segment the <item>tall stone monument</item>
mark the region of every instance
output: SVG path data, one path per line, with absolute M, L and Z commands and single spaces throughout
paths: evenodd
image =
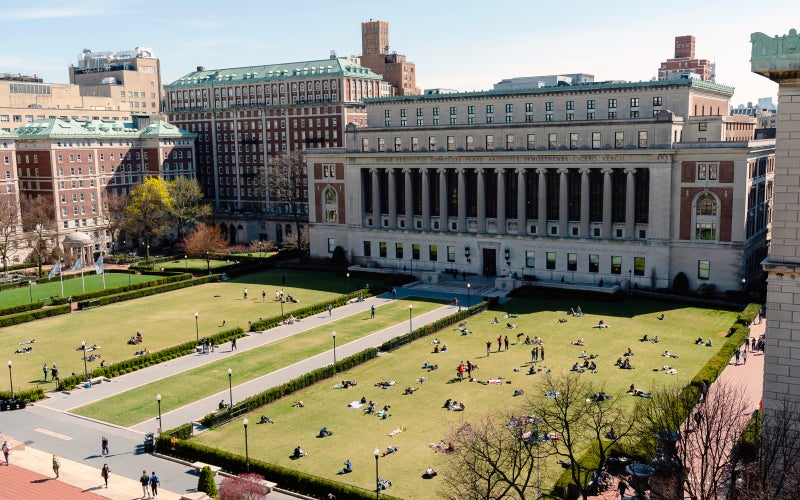
M 763 265 L 768 277 L 766 349 L 763 400 L 765 414 L 780 412 L 786 401 L 800 402 L 800 35 L 792 28 L 787 35 L 770 37 L 762 33 L 752 33 L 751 71 L 779 83 L 779 95 L 775 170 L 774 175 L 774 201 L 769 254 Z

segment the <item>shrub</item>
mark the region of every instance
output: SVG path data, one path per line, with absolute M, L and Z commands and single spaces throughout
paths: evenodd
M 698 296 L 703 297 L 713 296 L 715 292 L 716 286 L 710 283 L 704 283 L 699 286 L 697 292 Z
M 0 327 L 3 327 L 33 321 L 38 319 L 70 313 L 70 307 L 68 304 L 44 309 L 39 309 L 0 317 Z
M 214 475 L 209 466 L 206 466 L 201 469 L 198 482 L 197 491 L 203 492 L 212 497 L 216 497 L 217 493 L 218 493 L 216 484 L 214 479 Z
M 246 500 L 258 498 L 264 498 L 268 492 L 267 486 L 260 481 L 264 481 L 264 477 L 258 474 L 243 474 L 243 475 L 227 477 L 221 482 L 219 489 L 219 495 L 222 500 Z
M 684 293 L 689 290 L 689 281 L 687 277 L 683 272 L 678 272 L 673 280 L 673 284 L 672 288 L 674 292 Z

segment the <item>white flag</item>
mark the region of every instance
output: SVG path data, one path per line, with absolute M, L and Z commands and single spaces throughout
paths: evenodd
M 104 273 L 103 260 L 102 254 L 103 253 L 99 254 L 97 259 L 95 263 L 95 268 L 96 274 L 102 274 Z
M 71 269 L 71 271 L 78 271 L 82 269 L 83 268 L 82 257 L 79 257 Z
M 60 260 L 58 260 L 52 268 L 49 274 L 49 279 L 52 279 L 56 274 L 60 272 Z

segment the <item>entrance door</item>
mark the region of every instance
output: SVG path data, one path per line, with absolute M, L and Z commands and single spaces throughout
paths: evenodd
M 483 248 L 483 275 L 485 276 L 492 277 L 496 276 L 497 263 L 496 262 L 497 257 L 495 249 L 487 248 Z

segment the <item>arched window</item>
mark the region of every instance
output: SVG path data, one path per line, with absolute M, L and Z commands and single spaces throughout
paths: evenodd
M 718 209 L 718 201 L 716 197 L 709 192 L 703 192 L 695 199 L 694 220 L 695 229 L 694 238 L 697 241 L 716 241 L 718 237 Z
M 323 198 L 325 218 L 325 222 L 330 223 L 338 223 L 338 195 L 336 191 L 333 187 L 328 187 L 323 192 Z
M 696 202 L 696 215 L 701 216 L 716 216 L 717 210 L 717 204 L 715 198 L 711 194 L 707 193 L 702 193 L 698 198 Z

